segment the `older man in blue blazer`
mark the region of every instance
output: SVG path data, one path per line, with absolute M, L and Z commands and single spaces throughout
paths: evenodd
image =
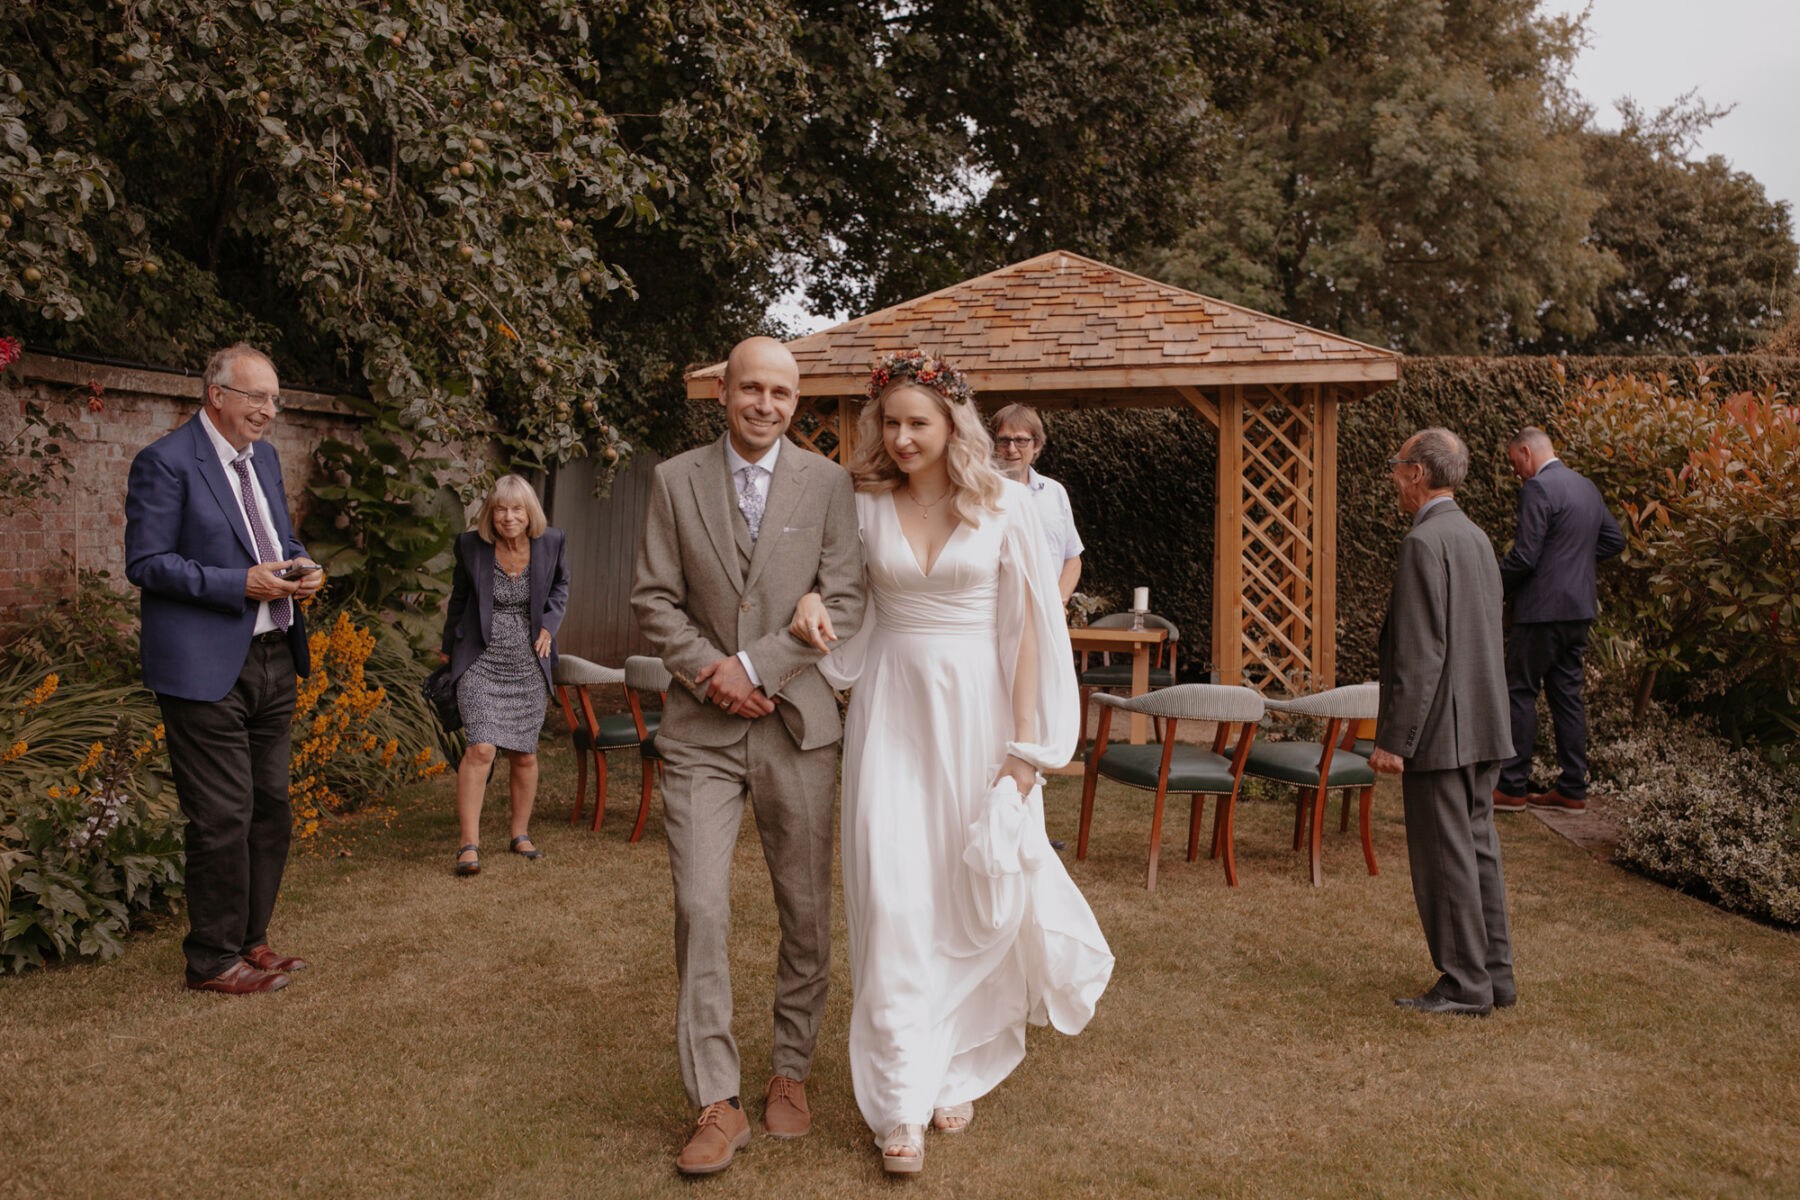
M 1621 552 L 1625 539 L 1594 484 L 1558 459 L 1548 436 L 1540 428 L 1525 427 L 1511 441 L 1507 453 L 1513 471 L 1522 481 L 1518 530 L 1513 547 L 1501 561 L 1500 570 L 1511 613 L 1506 662 L 1514 757 L 1504 764 L 1493 797 L 1496 812 L 1517 812 L 1529 807 L 1564 811 L 1585 809 L 1587 784 L 1587 726 L 1583 694 L 1583 660 L 1589 629 L 1597 615 L 1596 563 Z M 1530 781 L 1540 690 L 1548 700 L 1557 743 L 1558 777 L 1548 792 L 1532 793 Z
M 309 672 L 308 643 L 298 601 L 316 592 L 324 576 L 293 534 L 276 451 L 263 441 L 279 409 L 278 373 L 266 355 L 241 342 L 213 355 L 204 372 L 202 408 L 192 419 L 138 453 L 130 470 L 126 503 L 126 575 L 141 591 L 141 657 L 145 684 L 158 696 L 180 806 L 186 818 L 186 879 L 190 932 L 183 942 L 187 987 L 232 995 L 279 990 L 306 962 L 273 952 L 266 936 L 290 841 L 289 729 L 296 702 L 296 678 Z

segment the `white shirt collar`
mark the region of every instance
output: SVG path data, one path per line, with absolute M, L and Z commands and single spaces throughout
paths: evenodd
M 1446 494 L 1428 499 L 1417 511 L 1417 516 L 1421 516 L 1435 506 L 1443 502 L 1453 499 L 1451 495 Z
M 1026 486 L 1033 492 L 1039 492 L 1045 489 L 1047 481 L 1035 471 L 1034 467 L 1028 466 Z
M 207 434 L 216 452 L 225 464 L 229 465 L 239 457 L 240 453 L 216 427 L 213 423 L 209 413 L 203 409 L 200 419 Z M 242 453 L 247 462 L 253 458 L 256 443 L 251 442 Z
M 1550 464 L 1560 462 L 1559 456 L 1552 455 L 1539 465 L 1534 474 L 1541 471 Z
M 757 466 L 772 475 L 784 438 L 778 438 L 762 458 L 753 463 L 738 454 L 728 435 L 726 441 L 726 450 L 729 470 L 735 476 L 738 471 L 747 466 Z

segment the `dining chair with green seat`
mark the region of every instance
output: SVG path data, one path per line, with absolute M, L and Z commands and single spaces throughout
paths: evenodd
M 576 824 L 581 816 L 587 784 L 587 757 L 591 752 L 595 765 L 595 808 L 591 829 L 598 831 L 604 815 L 608 774 L 606 756 L 611 752 L 636 748 L 642 742 L 630 712 L 596 718 L 589 689 L 614 684 L 625 685 L 626 673 L 622 669 L 604 666 L 570 654 L 560 654 L 553 676 L 558 699 L 568 725 L 576 753 L 578 775 L 575 800 L 569 824 Z M 570 700 L 571 690 L 579 700 L 579 715 Z
M 1156 887 L 1165 799 L 1170 794 L 1192 796 L 1188 842 L 1188 862 L 1197 857 L 1200 820 L 1206 795 L 1216 796 L 1211 857 L 1221 858 L 1228 886 L 1238 886 L 1233 843 L 1234 804 L 1264 706 L 1261 696 L 1251 688 L 1210 684 L 1186 684 L 1130 698 L 1096 694 L 1101 710 L 1095 745 L 1086 765 L 1076 857 L 1085 860 L 1098 778 L 1102 776 L 1135 788 L 1155 791 L 1146 886 L 1151 891 Z M 1162 718 L 1168 722 L 1161 745 L 1108 744 L 1114 710 Z M 1177 723 L 1197 720 L 1217 723 L 1211 751 L 1177 741 Z M 1225 753 L 1226 741 L 1235 739 L 1235 750 Z
M 1090 697 L 1098 690 L 1127 690 L 1131 687 L 1133 666 L 1130 654 L 1100 653 L 1101 663 L 1089 666 L 1089 653 L 1083 651 L 1078 672 L 1079 701 L 1082 718 L 1080 746 L 1086 746 L 1087 718 Z M 1177 682 L 1177 661 L 1180 630 L 1172 621 L 1154 614 L 1144 614 L 1144 627 L 1164 630 L 1167 638 L 1152 649 L 1147 686 L 1152 691 L 1174 686 Z M 1088 622 L 1091 628 L 1132 629 L 1135 615 L 1126 611 L 1099 617 Z M 1157 722 L 1157 738 L 1161 740 L 1161 725 Z M 1167 652 L 1167 666 L 1162 665 L 1165 648 Z
M 1344 790 L 1340 828 L 1347 830 L 1351 793 L 1360 794 L 1360 832 L 1367 869 L 1370 875 L 1379 875 L 1373 847 L 1370 821 L 1375 775 L 1366 758 L 1339 745 L 1348 724 L 1377 717 L 1380 689 L 1374 682 L 1343 686 L 1289 700 L 1266 700 L 1268 711 L 1316 718 L 1326 722 L 1321 741 L 1277 741 L 1265 739 L 1251 747 L 1245 767 L 1246 775 L 1294 786 L 1297 790 L 1294 849 L 1301 849 L 1304 834 L 1309 833 L 1309 864 L 1313 886 L 1321 885 L 1322 821 L 1329 791 Z
M 641 799 L 636 821 L 628 842 L 636 843 L 643 835 L 650 804 L 654 779 L 662 777 L 663 761 L 656 749 L 656 739 L 660 724 L 661 709 L 645 710 L 641 699 L 652 694 L 657 695 L 659 706 L 666 701 L 666 695 L 671 683 L 671 675 L 660 658 L 649 656 L 629 656 L 626 661 L 624 672 L 627 700 L 639 741 L 641 776 Z

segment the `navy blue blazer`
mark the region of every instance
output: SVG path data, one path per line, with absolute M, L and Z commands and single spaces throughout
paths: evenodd
M 1596 569 L 1598 561 L 1618 554 L 1625 546 L 1623 535 L 1595 485 L 1559 460 L 1547 463 L 1522 485 L 1518 531 L 1514 545 L 1499 565 L 1514 624 L 1592 619 L 1597 616 Z
M 260 604 L 245 597 L 246 574 L 259 561 L 239 504 L 236 478 L 227 473 L 198 415 L 140 451 L 133 460 L 127 483 L 125 544 L 127 579 L 141 590 L 140 654 L 145 685 L 159 694 L 207 703 L 222 699 L 235 684 L 247 658 Z M 276 450 L 270 443 L 259 443 L 250 461 L 269 505 L 282 558 L 302 557 L 307 551 L 293 533 Z M 309 674 L 310 661 L 303 614 L 295 603 L 288 637 L 298 675 Z
M 473 530 L 458 535 L 454 545 L 455 564 L 452 591 L 447 608 L 441 648 L 450 660 L 450 679 L 452 683 L 479 657 L 491 634 L 493 591 L 494 547 Z M 565 613 L 570 579 L 564 555 L 565 538 L 561 530 L 548 527 L 541 536 L 530 540 L 530 636 L 533 644 L 540 629 L 548 629 L 553 637 L 549 656 L 538 660 L 550 688 L 558 653 L 555 637 Z

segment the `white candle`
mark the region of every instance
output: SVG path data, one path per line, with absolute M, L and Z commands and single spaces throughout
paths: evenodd
M 1149 589 L 1145 587 L 1135 587 L 1133 594 L 1133 611 L 1142 612 L 1148 612 L 1149 607 L 1148 603 Z

